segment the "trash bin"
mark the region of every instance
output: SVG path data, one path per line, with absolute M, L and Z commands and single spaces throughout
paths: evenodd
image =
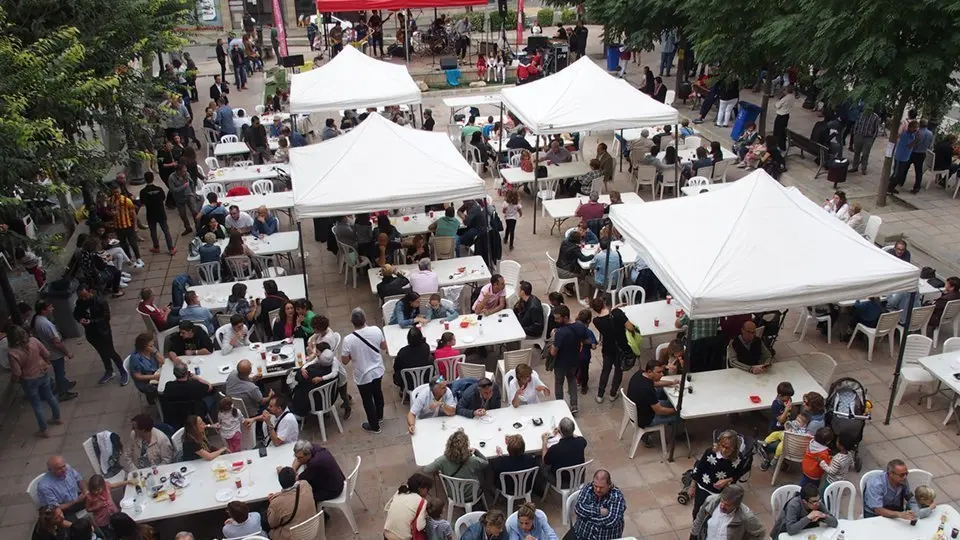
M 837 184 L 846 182 L 849 163 L 849 160 L 842 158 L 833 158 L 828 160 L 827 165 L 827 181 L 833 184 L 834 189 L 837 189 Z
M 757 105 L 740 100 L 738 104 L 738 113 L 731 132 L 731 137 L 735 142 L 745 130 L 747 124 L 756 121 L 760 113 L 763 109 Z
M 77 297 L 76 293 L 79 283 L 77 279 L 59 280 L 48 281 L 39 292 L 39 298 L 49 302 L 54 306 L 53 321 L 63 338 L 79 337 L 83 335 L 82 326 L 72 317 Z
M 621 44 L 608 44 L 606 48 L 607 67 L 607 71 L 619 71 L 620 53 Z

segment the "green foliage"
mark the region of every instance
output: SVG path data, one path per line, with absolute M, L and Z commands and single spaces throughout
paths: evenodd
M 576 23 L 577 17 L 577 13 L 575 9 L 567 8 L 563 8 L 561 14 L 561 23 L 565 25 L 572 25 Z
M 499 31 L 502 23 L 506 29 L 516 28 L 517 14 L 516 10 L 508 9 L 506 17 L 504 18 L 500 16 L 499 12 L 495 11 L 491 11 L 489 17 L 491 29 L 495 32 Z
M 468 18 L 472 27 L 473 28 L 478 31 L 481 31 L 485 29 L 484 25 L 485 23 L 485 15 L 484 11 L 480 10 L 476 10 L 465 14 Z
M 550 8 L 541 8 L 537 13 L 537 21 L 541 27 L 548 27 L 553 25 L 554 17 L 554 10 Z

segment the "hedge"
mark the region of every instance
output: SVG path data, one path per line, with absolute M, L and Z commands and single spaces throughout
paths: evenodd
M 498 11 L 490 11 L 489 17 L 491 30 L 495 32 L 500 30 L 501 23 L 503 20 Z M 515 28 L 516 24 L 517 16 L 516 10 L 508 9 L 506 18 L 505 19 L 505 28 Z
M 541 8 L 537 13 L 537 21 L 541 27 L 548 27 L 553 26 L 554 16 L 554 10 L 550 8 Z
M 561 13 L 561 23 L 565 25 L 572 25 L 576 23 L 577 13 L 575 9 L 568 8 L 564 8 Z

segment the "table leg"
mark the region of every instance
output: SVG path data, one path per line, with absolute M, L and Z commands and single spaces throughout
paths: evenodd
M 930 399 L 935 395 L 939 394 L 941 388 L 942 382 L 938 380 L 936 389 L 932 393 L 926 394 L 921 394 L 918 400 L 918 405 L 922 404 L 924 398 Z
M 960 407 L 960 396 L 955 396 L 953 404 L 948 408 L 948 412 L 943 422 L 943 425 L 946 426 L 949 422 L 951 418 L 955 413 L 957 408 Z M 958 422 L 960 422 L 960 416 L 958 416 Z

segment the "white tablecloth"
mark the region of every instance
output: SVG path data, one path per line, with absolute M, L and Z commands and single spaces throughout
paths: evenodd
M 266 361 L 261 359 L 260 351 L 265 349 L 262 344 L 261 347 L 255 350 L 248 347 L 242 347 L 235 349 L 228 354 L 217 351 L 210 355 L 194 356 L 184 356 L 180 358 L 186 362 L 192 373 L 196 373 L 194 368 L 199 366 L 201 370 L 199 376 L 215 386 L 224 384 L 230 372 L 235 370 L 237 364 L 240 360 L 247 359 L 252 363 L 253 374 L 257 373 L 258 367 L 263 368 L 263 378 L 286 376 L 287 370 L 268 373 L 266 367 L 270 361 L 270 352 Z M 162 394 L 167 383 L 174 380 L 173 371 L 173 363 L 168 358 L 161 367 L 161 377 L 158 384 L 158 391 Z M 297 352 L 305 354 L 305 350 L 302 339 L 294 339 L 291 345 L 294 349 L 294 359 Z M 280 344 L 282 342 L 271 342 L 268 346 Z M 231 370 L 227 371 L 225 366 L 229 366 Z
M 640 138 L 641 134 L 645 128 L 648 132 L 648 137 L 652 138 L 654 136 L 663 132 L 663 125 L 657 125 L 655 126 L 647 126 L 635 128 L 625 129 L 621 131 L 615 131 L 614 134 L 619 137 L 621 137 L 628 143 L 629 143 Z M 694 131 L 694 136 L 700 136 L 700 132 Z M 671 127 L 671 131 L 673 131 L 673 127 Z
M 437 341 L 444 332 L 451 331 L 457 338 L 456 348 L 460 349 L 509 343 L 524 340 L 526 335 L 513 312 L 508 308 L 496 314 L 488 316 L 466 328 L 461 328 L 460 322 L 467 319 L 476 321 L 477 315 L 463 315 L 449 322 L 449 329 L 445 329 L 443 320 L 433 320 L 423 325 L 421 330 L 428 344 L 434 349 Z M 398 325 L 388 325 L 383 329 L 388 346 L 388 351 L 390 355 L 395 357 L 401 348 L 407 345 L 407 335 L 410 328 L 402 328 Z
M 431 268 L 437 275 L 440 287 L 459 285 L 464 285 L 481 282 L 489 282 L 491 275 L 481 256 L 471 256 L 435 261 L 431 262 Z M 377 287 L 382 281 L 381 268 L 372 268 L 367 271 L 372 293 L 377 294 Z M 413 272 L 418 271 L 418 265 L 400 265 L 393 267 L 408 276 Z M 465 268 L 464 273 L 457 273 L 459 268 Z M 426 298 L 422 301 L 426 304 Z
M 696 148 L 691 148 L 689 149 L 681 149 L 678 151 L 678 155 L 683 163 L 695 160 L 696 154 Z M 736 154 L 729 148 L 721 146 L 722 156 L 722 160 L 731 160 L 736 158 Z M 665 156 L 665 149 L 657 156 L 662 160 Z
M 201 306 L 215 311 L 226 309 L 227 300 L 231 293 L 233 285 L 238 282 L 223 283 L 190 287 L 189 290 L 196 291 L 200 300 Z M 274 278 L 268 278 L 275 281 L 279 291 L 284 292 L 292 300 L 306 298 L 302 273 Z M 239 282 L 247 285 L 247 296 L 262 299 L 265 295 L 263 288 L 263 283 L 267 279 L 256 279 Z
M 589 201 L 589 196 L 580 196 L 578 197 L 546 200 L 543 204 L 545 210 L 548 215 L 555 220 L 562 220 L 574 217 L 577 209 L 581 205 Z M 624 204 L 638 204 L 644 202 L 639 195 L 633 192 L 621 193 L 621 199 Z M 610 204 L 610 198 L 608 194 L 600 195 L 599 202 L 603 204 Z
M 417 419 L 415 435 L 410 436 L 417 466 L 425 466 L 443 454 L 446 441 L 453 432 L 462 428 L 470 440 L 470 444 L 488 458 L 495 457 L 498 445 L 506 456 L 505 436 L 519 434 L 523 436 L 527 453 L 540 453 L 542 445 L 542 433 L 551 432 L 553 425 L 566 417 L 570 417 L 575 422 L 575 435 L 582 435 L 574 419 L 566 402 L 562 400 L 553 400 L 534 404 L 524 405 L 515 409 L 508 403 L 487 412 L 492 421 L 467 418 L 460 416 Z M 533 426 L 532 418 L 542 419 L 542 426 Z M 516 429 L 513 424 L 518 422 L 523 425 Z
M 627 317 L 645 337 L 657 335 L 672 334 L 679 331 L 674 325 L 676 318 L 676 311 L 681 307 L 675 303 L 667 304 L 665 300 L 627 306 L 622 308 Z M 659 321 L 659 326 L 654 324 L 655 319 Z
M 250 235 L 244 235 L 243 238 L 245 245 L 258 255 L 265 256 L 290 253 L 299 249 L 299 244 L 300 236 L 298 231 L 283 231 L 267 236 L 262 236 L 258 239 Z M 217 244 L 222 250 L 226 247 L 229 241 L 228 239 L 218 240 Z
M 410 236 L 418 234 L 424 234 L 428 232 L 428 227 L 438 219 L 444 216 L 444 212 L 431 212 L 432 215 L 425 213 L 412 214 L 390 217 L 391 222 L 402 236 Z M 462 227 L 462 220 L 459 225 Z
M 218 143 L 215 148 L 214 155 L 217 157 L 246 154 L 251 151 L 245 142 L 229 142 L 227 143 Z M 279 144 L 277 139 L 269 139 L 268 142 L 270 152 L 278 150 L 279 148 Z
M 943 384 L 957 395 L 960 395 L 960 380 L 954 377 L 954 374 L 960 373 L 960 351 L 924 357 L 919 360 L 920 365 Z M 948 410 L 948 414 L 943 423 L 946 424 L 950 417 L 949 413 L 953 411 L 952 404 Z M 905 384 L 901 379 L 900 384 Z
M 294 203 L 292 190 L 283 192 L 276 192 L 263 195 L 258 195 L 254 194 L 236 197 L 225 197 L 220 200 L 224 206 L 228 207 L 232 205 L 237 205 L 242 212 L 249 212 L 255 210 L 260 206 L 265 206 L 270 210 L 285 210 L 293 208 Z
M 589 164 L 583 161 L 558 164 L 546 165 L 548 172 L 548 176 L 537 180 L 559 180 L 578 177 L 585 174 L 590 171 Z M 534 172 L 525 172 L 519 167 L 504 168 L 500 171 L 501 175 L 506 182 L 510 184 L 519 184 L 534 182 Z
M 930 285 L 926 279 L 918 278 L 918 293 L 922 300 L 927 299 L 934 299 L 940 295 L 941 290 Z M 846 307 L 852 306 L 857 300 L 844 300 L 837 303 L 838 305 Z M 930 298 L 923 298 L 929 294 Z
M 159 473 L 163 478 L 182 467 L 188 467 L 187 479 L 189 484 L 177 492 L 175 501 L 166 500 L 156 503 L 145 492 L 140 498 L 144 507 L 142 512 L 136 513 L 134 508 L 119 508 L 140 523 L 224 509 L 231 500 L 239 500 L 249 503 L 266 500 L 270 494 L 280 491 L 276 468 L 280 466 L 291 466 L 293 461 L 293 443 L 278 447 L 268 446 L 266 457 L 259 457 L 259 450 L 250 450 L 222 456 L 229 470 L 230 464 L 235 461 L 245 461 L 244 469 L 236 474 L 230 473 L 226 480 L 218 482 L 214 476 L 213 463 L 201 459 L 159 466 Z M 216 500 L 217 491 L 231 489 L 234 495 L 224 503 Z M 135 488 L 129 485 L 125 487 L 124 498 L 132 500 L 136 495 Z M 238 496 L 235 481 L 236 476 L 240 478 L 244 496 Z M 252 464 L 246 464 L 247 459 L 252 460 Z
M 627 265 L 635 262 L 637 255 L 636 250 L 629 244 L 619 241 L 613 241 L 612 246 L 613 250 L 619 253 L 621 258 L 621 265 Z M 600 248 L 599 244 L 590 244 L 584 246 L 580 251 L 586 255 L 593 255 L 597 256 L 600 252 Z M 582 269 L 590 269 L 594 261 L 577 261 Z
M 826 527 L 804 530 L 801 534 L 791 535 L 782 532 L 779 536 L 779 540 L 808 540 L 812 535 L 815 540 L 836 540 L 839 530 L 843 530 L 847 540 L 926 540 L 932 538 L 940 523 L 940 517 L 943 513 L 948 517 L 945 526 L 945 538 L 950 538 L 951 529 L 960 527 L 960 515 L 954 507 L 948 504 L 938 503 L 936 508 L 929 517 L 917 521 L 916 526 L 911 526 L 910 522 L 898 519 L 876 517 L 854 520 L 840 519 L 836 529 Z
M 735 368 L 695 373 L 690 375 L 686 387 L 695 389 L 693 393 L 688 392 L 684 397 L 681 413 L 681 418 L 688 419 L 752 411 L 769 410 L 772 402 L 777 396 L 776 388 L 779 383 L 785 381 L 791 382 L 798 397 L 810 392 L 817 392 L 826 397 L 828 392 L 796 361 L 775 362 L 764 374 L 754 374 Z M 669 387 L 665 392 L 672 403 L 677 404 L 679 387 Z M 751 395 L 759 396 L 760 400 L 757 404 L 750 400 Z
M 283 164 L 268 164 L 264 165 L 259 165 L 240 167 L 222 167 L 216 170 L 208 172 L 207 181 L 228 184 L 244 183 L 249 184 L 258 180 L 278 178 L 279 174 L 278 170 L 287 166 Z
M 699 194 L 704 189 L 710 192 L 725 188 L 733 184 L 731 183 L 714 183 L 704 186 L 685 186 L 680 189 L 684 196 L 691 196 Z

